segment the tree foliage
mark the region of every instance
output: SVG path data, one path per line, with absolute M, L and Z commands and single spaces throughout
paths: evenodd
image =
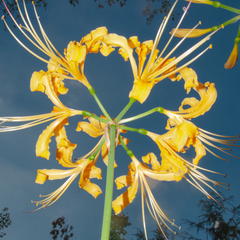
M 61 217 L 54 221 L 52 222 L 53 228 L 51 232 L 50 231 L 50 235 L 52 235 L 52 239 L 56 240 L 57 238 L 58 240 L 58 236 L 63 239 L 65 240 L 69 240 L 74 235 L 72 231 L 73 230 L 73 226 L 72 225 L 70 226 L 67 224 L 66 223 L 65 217 Z
M 236 206 L 238 207 L 233 206 L 233 201 L 234 197 L 232 196 L 224 201 L 216 193 L 211 194 L 216 201 L 214 201 L 211 199 L 201 199 L 197 206 L 202 213 L 197 217 L 196 221 L 192 221 L 184 218 L 185 225 L 186 223 L 190 228 L 194 228 L 198 232 L 205 232 L 206 236 L 206 239 L 219 240 L 235 240 L 240 239 L 240 205 Z M 199 239 L 194 237 L 188 235 L 181 239 L 197 240 Z
M 146 17 L 146 21 L 148 25 L 151 25 L 153 21 L 154 17 L 155 17 L 160 14 L 162 14 L 167 15 L 169 12 L 172 6 L 171 0 L 146 0 L 146 3 L 144 9 L 142 9 L 142 12 L 145 17 Z M 110 6 L 117 3 L 121 7 L 122 7 L 128 4 L 126 3 L 132 0 L 93 0 L 98 3 L 98 8 L 104 8 L 105 5 Z M 175 11 L 171 14 L 172 20 L 173 20 L 179 16 L 179 13 Z M 139 0 L 134 0 L 135 4 L 138 4 Z
M 2 213 L 0 213 L 0 238 L 1 238 L 7 234 L 4 232 L 4 228 L 9 228 L 7 227 L 11 225 L 10 213 L 6 212 L 8 211 L 8 209 L 6 206 L 2 211 Z
M 157 15 L 162 14 L 166 15 L 168 14 L 170 10 L 172 5 L 171 1 L 174 1 L 172 0 L 146 0 L 146 4 L 142 10 L 143 15 L 146 17 L 146 21 L 148 25 L 152 24 L 153 20 Z M 115 4 L 119 4 L 120 7 L 124 7 L 130 0 L 95 0 L 93 1 L 97 3 L 98 8 L 104 8 L 104 6 L 111 6 Z M 6 3 L 9 9 L 16 20 L 18 21 L 20 20 L 20 16 L 17 9 L 17 4 L 15 0 L 5 0 Z M 34 3 L 36 7 L 42 7 L 46 10 L 48 5 L 48 0 L 35 0 Z M 8 13 L 4 6 L 2 1 L 0 1 L 0 9 L 4 15 L 8 15 Z M 68 0 L 68 1 L 71 5 L 75 7 L 79 2 L 79 0 Z M 179 16 L 178 12 L 174 11 L 172 14 L 172 20 Z M 30 3 L 31 5 L 32 0 L 25 0 L 26 4 Z M 134 0 L 135 4 L 138 4 L 139 0 Z
M 124 237 L 127 233 L 126 229 L 124 229 L 132 224 L 129 221 L 129 217 L 128 215 L 124 213 L 120 213 L 119 215 L 115 215 L 113 211 L 112 212 L 111 220 L 110 235 L 110 240 L 125 240 L 125 237 Z
M 17 1 L 15 0 L 5 0 L 7 6 L 16 20 L 17 21 L 18 21 L 22 18 L 21 17 L 19 13 L 17 5 Z M 46 0 L 35 0 L 34 3 L 36 7 L 42 7 L 46 10 L 47 9 L 48 1 Z M 3 15 L 9 15 L 2 1 L 0 1 L 0 10 L 2 11 Z M 76 6 L 79 2 L 79 0 L 68 0 L 71 5 Z M 25 0 L 26 4 L 32 3 L 32 0 Z

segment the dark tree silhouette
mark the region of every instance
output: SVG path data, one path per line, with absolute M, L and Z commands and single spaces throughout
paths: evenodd
M 19 21 L 21 19 L 20 14 L 19 14 L 16 0 L 5 0 L 5 2 L 7 6 L 16 20 Z M 46 10 L 47 9 L 48 1 L 46 0 L 35 0 L 34 3 L 36 7 L 42 7 Z M 8 15 L 8 13 L 2 1 L 0 1 L 0 10 L 1 10 L 3 15 Z M 68 0 L 71 5 L 76 6 L 79 2 L 79 0 Z M 26 4 L 32 4 L 32 0 L 25 0 Z M 14 26 L 15 28 L 15 25 Z
M 1 238 L 7 234 L 3 231 L 4 229 L 5 228 L 9 228 L 7 227 L 11 225 L 10 213 L 6 212 L 8 211 L 8 209 L 6 206 L 2 211 L 2 213 L 0 213 L 0 238 Z
M 188 225 L 190 228 L 194 228 L 198 232 L 202 231 L 206 233 L 206 239 L 219 240 L 235 240 L 240 239 L 240 204 L 236 207 L 232 204 L 234 197 L 232 196 L 224 201 L 215 193 L 210 194 L 218 201 L 221 205 L 214 201 L 210 199 L 201 199 L 197 206 L 200 210 L 203 213 L 197 217 L 196 221 L 192 221 L 184 218 L 184 223 Z M 195 240 L 200 240 L 194 237 L 187 233 L 185 237 L 183 233 L 182 239 Z M 226 209 L 228 207 L 229 211 Z
M 61 217 L 54 221 L 52 222 L 53 228 L 51 232 L 49 233 L 52 235 L 52 239 L 54 239 L 54 240 L 58 239 L 58 236 L 63 239 L 66 240 L 70 239 L 74 234 L 72 232 L 73 228 L 72 224 L 70 227 L 67 223 L 66 225 L 65 217 Z
M 151 25 L 153 21 L 154 17 L 160 14 L 165 14 L 166 16 L 169 12 L 171 8 L 173 0 L 146 0 L 146 4 L 144 9 L 142 11 L 143 15 L 146 17 L 146 21 L 148 25 Z M 114 4 L 118 3 L 120 7 L 127 5 L 127 2 L 132 0 L 95 0 L 93 1 L 97 3 L 99 9 L 100 8 L 104 8 L 104 6 L 111 6 Z M 5 0 L 6 4 L 16 20 L 18 21 L 20 20 L 20 16 L 17 9 L 17 4 L 15 0 Z M 48 0 L 35 0 L 34 3 L 36 7 L 42 7 L 46 9 L 48 4 Z M 8 15 L 7 11 L 4 6 L 1 0 L 0 3 L 0 10 L 2 11 L 3 15 Z M 68 1 L 71 5 L 76 6 L 79 2 L 79 0 L 68 0 Z M 178 12 L 174 11 L 171 16 L 173 20 L 179 16 Z M 30 3 L 31 5 L 32 0 L 25 0 L 26 4 Z M 137 0 L 134 0 L 135 4 L 139 4 Z
M 169 12 L 171 8 L 173 0 L 146 0 L 146 5 L 144 9 L 142 11 L 143 15 L 147 18 L 146 21 L 148 25 L 151 25 L 153 21 L 154 17 L 155 17 L 159 14 L 163 14 L 167 15 Z M 104 5 L 111 6 L 114 4 L 118 3 L 120 6 L 121 7 L 125 6 L 129 0 L 93 0 L 98 3 L 98 8 L 104 8 Z M 172 14 L 172 20 L 173 20 L 179 16 L 179 13 L 175 11 Z M 136 0 L 133 1 L 137 4 L 139 2 Z
M 205 235 L 204 239 L 219 240 L 236 240 L 240 239 L 240 205 L 235 207 L 233 204 L 234 196 L 230 196 L 230 197 L 224 200 L 218 195 L 212 191 L 211 195 L 216 201 L 207 198 L 201 199 L 197 205 L 201 213 L 196 219 L 196 221 L 192 221 L 187 219 L 183 219 L 183 228 L 186 224 L 188 229 L 194 229 L 197 233 L 202 231 Z M 186 240 L 203 240 L 203 238 L 198 238 L 193 236 L 186 231 L 177 231 L 176 236 L 171 232 L 163 225 L 163 230 L 166 235 L 168 239 L 175 240 L 173 239 Z M 153 231 L 154 237 L 149 240 L 166 240 L 160 229 L 158 227 Z M 133 234 L 136 238 L 136 240 L 146 240 L 144 232 L 137 228 L 137 233 Z
M 171 232 L 165 225 L 163 225 L 161 226 L 165 235 L 166 236 L 163 235 L 162 231 L 161 230 L 157 225 L 156 228 L 153 232 L 154 237 L 149 240 L 166 240 L 166 238 L 165 237 L 165 236 L 168 238 L 169 239 L 173 240 L 177 238 L 175 238 L 175 233 Z M 138 228 L 136 233 L 134 234 L 133 234 L 136 238 L 136 240 L 146 240 L 144 232 L 142 231 Z
M 110 235 L 110 240 L 125 240 L 125 237 L 124 237 L 127 233 L 126 229 L 124 229 L 132 224 L 129 221 L 129 217 L 128 215 L 124 213 L 120 213 L 119 215 L 115 215 L 113 211 L 112 212 L 111 220 Z

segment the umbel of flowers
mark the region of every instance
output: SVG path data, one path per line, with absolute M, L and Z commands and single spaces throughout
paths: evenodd
M 170 52 L 165 51 L 177 31 L 190 5 L 186 9 L 176 28 L 172 33 L 167 44 L 161 51 L 157 47 L 176 2 L 167 17 L 165 17 L 159 28 L 155 40 L 140 42 L 136 36 L 128 38 L 112 33 L 108 33 L 107 27 L 99 27 L 82 38 L 80 42 L 70 41 L 62 56 L 55 48 L 47 36 L 40 21 L 33 2 L 33 8 L 35 12 L 42 38 L 38 36 L 30 20 L 24 0 L 23 2 L 25 11 L 23 14 L 18 4 L 19 13 L 22 18 L 23 25 L 19 25 L 12 16 L 4 1 L 3 2 L 9 14 L 20 31 L 34 46 L 47 55 L 46 59 L 39 56 L 18 39 L 2 17 L 9 31 L 13 36 L 27 51 L 47 64 L 47 71 L 41 70 L 33 73 L 30 82 L 30 91 L 40 91 L 46 94 L 51 101 L 54 109 L 49 113 L 23 117 L 1 117 L 1 132 L 13 131 L 28 128 L 46 122 L 50 122 L 49 126 L 40 134 L 36 144 L 36 156 L 49 159 L 50 155 L 49 143 L 54 136 L 57 148 L 56 159 L 66 170 L 54 169 L 37 169 L 36 183 L 43 184 L 47 180 L 63 179 L 67 178 L 66 182 L 55 191 L 47 195 L 42 196 L 44 200 L 32 201 L 41 208 L 45 208 L 57 201 L 75 179 L 79 177 L 79 187 L 83 189 L 96 198 L 102 191 L 98 185 L 91 182 L 92 178 L 102 179 L 101 169 L 96 165 L 100 154 L 107 167 L 107 173 L 102 234 L 102 240 L 109 240 L 109 235 L 111 212 L 112 207 L 117 215 L 133 201 L 139 188 L 141 192 L 144 231 L 147 238 L 144 208 L 145 202 L 152 216 L 156 221 L 160 229 L 163 224 L 172 231 L 168 224 L 176 226 L 173 219 L 169 218 L 160 207 L 155 199 L 149 186 L 146 177 L 160 181 L 180 181 L 184 179 L 194 186 L 208 197 L 212 198 L 204 188 L 205 186 L 216 192 L 212 185 L 227 188 L 225 183 L 218 182 L 207 177 L 202 172 L 219 173 L 198 166 L 199 161 L 209 152 L 215 156 L 224 159 L 208 148 L 214 148 L 232 156 L 228 149 L 217 145 L 235 146 L 236 136 L 231 137 L 215 134 L 202 129 L 194 124 L 191 120 L 202 115 L 211 109 L 217 97 L 217 92 L 214 83 L 207 82 L 203 83 L 199 82 L 195 71 L 187 66 L 209 49 L 211 45 L 187 62 L 181 61 L 188 56 L 207 41 L 214 32 L 201 40 L 180 55 L 175 57 L 174 52 L 181 44 L 196 28 L 198 24 L 186 34 Z M 129 94 L 129 102 L 123 110 L 114 118 L 109 115 L 98 98 L 94 89 L 84 73 L 84 64 L 88 54 L 100 52 L 103 56 L 107 56 L 117 48 L 121 56 L 131 64 L 133 77 L 133 86 Z M 136 101 L 144 103 L 155 85 L 163 80 L 180 81 L 182 78 L 184 82 L 184 87 L 189 94 L 191 88 L 199 94 L 199 99 L 193 97 L 183 99 L 178 110 L 172 111 L 159 107 L 129 118 L 123 118 L 125 114 Z M 58 96 L 68 93 L 68 89 L 64 86 L 64 80 L 68 79 L 77 81 L 89 90 L 104 115 L 98 116 L 88 111 L 73 109 L 63 104 Z M 68 118 L 81 114 L 85 120 L 77 124 L 76 131 L 84 132 L 94 138 L 100 139 L 90 152 L 74 161 L 72 158 L 73 152 L 77 145 L 68 139 L 65 127 L 68 123 Z M 164 114 L 167 118 L 166 134 L 153 133 L 147 130 L 128 127 L 127 123 L 154 113 Z M 136 156 L 127 146 L 130 140 L 124 137 L 129 130 L 150 138 L 159 147 L 159 153 L 150 152 L 145 156 Z M 118 161 L 115 157 L 115 148 L 119 145 L 125 149 L 129 160 L 129 168 L 127 174 L 114 179 L 118 189 L 127 187 L 125 192 L 112 201 L 112 196 L 114 176 L 114 168 L 117 168 Z M 191 159 L 183 158 L 181 153 L 186 153 L 192 146 L 195 150 L 195 157 Z M 135 50 L 138 60 L 132 54 Z M 19 125 L 9 124 L 15 122 Z

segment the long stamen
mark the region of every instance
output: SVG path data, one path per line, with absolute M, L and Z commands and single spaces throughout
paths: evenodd
M 201 128 L 198 129 L 202 132 L 208 133 L 207 134 L 219 137 L 228 138 L 236 138 L 240 137 L 240 135 L 236 136 L 228 136 L 216 134 L 205 130 Z
M 198 136 L 199 139 L 204 142 L 210 146 L 215 148 L 229 155 L 238 159 L 240 159 L 240 157 L 238 157 L 225 151 L 226 150 L 232 151 L 230 150 L 232 149 L 227 149 L 215 146 L 215 145 L 205 139 L 200 136 Z
M 159 62 L 160 58 L 160 55 L 158 58 L 156 61 L 156 62 L 159 61 L 156 65 L 155 68 L 152 69 L 152 71 L 155 71 L 156 68 L 162 64 L 165 60 L 169 58 L 169 57 L 181 44 L 193 30 L 197 28 L 201 22 L 199 22 L 196 26 L 189 31 L 184 38 L 182 38 L 174 48 L 160 61 Z
M 153 73 L 151 76 L 152 77 L 156 77 L 169 69 L 173 66 L 175 65 L 190 54 L 203 44 L 210 39 L 211 36 L 219 30 L 219 29 L 211 33 L 207 36 L 201 40 L 189 49 L 182 54 L 177 58 L 171 62 L 167 65 L 162 68 L 158 71 Z
M 40 197 L 46 197 L 48 198 L 38 201 L 32 201 L 32 203 L 36 203 L 36 205 L 42 204 L 42 207 L 39 208 L 34 211 L 47 207 L 51 205 L 58 200 L 71 184 L 79 174 L 81 172 L 77 172 L 69 177 L 67 181 L 60 187 L 52 193 L 47 195 L 40 195 Z
M 4 17 L 3 15 L 1 19 L 4 21 L 4 22 L 7 28 L 10 33 L 21 46 L 34 56 L 42 61 L 46 63 L 50 62 L 49 61 L 44 59 L 38 55 L 36 54 L 24 45 L 16 36 L 11 30 L 6 22 L 4 18 Z
M 165 18 L 164 19 L 161 25 L 160 26 L 156 36 L 152 50 L 148 61 L 142 77 L 143 79 L 145 76 L 145 74 L 147 74 L 151 66 L 152 59 L 155 51 L 159 42 L 163 32 L 169 19 L 172 12 L 174 8 L 178 1 L 179 0 L 176 0 L 171 9 L 167 17 Z
M 178 23 L 174 32 L 171 36 L 169 40 L 162 51 L 158 57 L 156 61 L 160 60 L 161 57 L 164 53 L 171 41 L 174 36 L 175 33 L 179 27 L 183 20 L 190 6 L 191 2 L 192 1 L 190 1 L 185 10 L 184 11 L 184 12 L 179 22 Z M 198 25 L 194 27 L 194 29 L 199 25 L 198 23 Z M 163 58 L 165 59 L 168 57 Z M 170 55 L 169 53 L 168 56 Z
M 160 81 L 164 79 L 169 76 L 178 72 L 182 69 L 187 66 L 193 62 L 207 51 L 207 50 L 212 48 L 212 47 L 211 43 L 207 48 L 200 53 L 192 59 L 186 63 L 174 70 L 167 74 L 165 74 L 162 76 L 158 78 L 155 78 L 155 81 Z M 162 69 L 158 72 L 162 72 L 160 73 L 156 73 L 156 74 L 154 73 L 152 77 L 151 75 L 151 79 L 155 74 L 157 76 L 163 73 Z M 170 62 L 170 64 L 165 67 L 171 68 L 174 64 L 171 64 Z M 185 56 L 183 57 L 178 61 L 181 61 L 184 57 L 185 59 Z M 174 60 L 175 63 L 178 64 L 175 62 L 178 62 Z

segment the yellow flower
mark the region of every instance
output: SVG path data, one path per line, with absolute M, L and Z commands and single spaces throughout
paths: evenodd
M 56 78 L 57 77 L 61 79 L 60 81 L 67 79 L 76 80 L 82 83 L 88 88 L 92 87 L 84 74 L 84 65 L 87 53 L 90 52 L 96 52 L 95 47 L 97 50 L 99 44 L 102 37 L 107 34 L 107 29 L 104 27 L 98 28 L 89 34 L 82 38 L 81 42 L 72 41 L 70 42 L 64 52 L 64 56 L 61 55 L 55 48 L 47 36 L 42 26 L 37 13 L 35 6 L 33 1 L 33 6 L 35 13 L 39 26 L 44 41 L 41 40 L 32 26 L 27 10 L 25 3 L 25 1 L 23 1 L 25 12 L 24 14 L 23 14 L 17 1 L 18 10 L 24 24 L 23 26 L 18 24 L 10 12 L 6 7 L 15 24 L 25 37 L 36 47 L 50 58 L 50 60 L 46 60 L 35 53 L 23 44 L 15 35 L 11 30 L 7 24 L 3 16 L 2 18 L 7 28 L 12 35 L 19 43 L 23 47 L 29 52 L 40 60 L 49 64 L 48 70 L 48 76 L 51 72 L 52 77 Z M 25 13 L 26 18 L 25 19 L 24 15 Z
M 153 169 L 151 169 L 145 164 L 138 161 L 135 156 L 132 157 L 132 161 L 129 166 L 129 170 L 128 175 L 121 176 L 115 179 L 115 181 L 118 190 L 124 187 L 129 186 L 125 192 L 119 196 L 112 202 L 112 206 L 116 214 L 118 214 L 131 203 L 134 199 L 138 190 L 138 184 L 140 179 L 141 189 L 142 210 L 142 214 L 145 236 L 147 237 L 145 216 L 144 209 L 144 199 L 153 218 L 157 221 L 158 225 L 162 232 L 165 237 L 165 235 L 161 226 L 162 222 L 170 231 L 172 231 L 166 223 L 167 221 L 172 225 L 176 226 L 173 219 L 169 218 L 162 210 L 157 203 L 147 182 L 146 177 L 147 176 L 150 178 L 161 181 L 163 180 L 170 181 L 174 181 L 176 173 L 168 172 L 164 169 L 162 169 L 156 157 L 152 152 L 146 156 L 142 158 L 145 163 L 151 163 Z
M 109 34 L 103 37 L 103 42 L 109 47 L 120 47 L 118 53 L 122 55 L 126 62 L 129 58 L 131 64 L 134 80 L 133 88 L 130 92 L 129 97 L 137 100 L 142 103 L 146 100 L 152 89 L 155 84 L 161 81 L 166 78 L 170 78 L 172 81 L 182 79 L 180 74 L 177 78 L 175 74 L 180 71 L 196 59 L 207 50 L 210 46 L 201 53 L 195 57 L 191 60 L 179 67 L 176 65 L 181 61 L 205 42 L 206 42 L 213 33 L 210 34 L 178 57 L 170 57 L 177 48 L 179 47 L 183 40 L 182 40 L 167 54 L 163 57 L 166 49 L 174 36 L 171 36 L 168 42 L 162 51 L 157 50 L 157 46 L 159 42 L 172 11 L 175 6 L 176 1 L 171 10 L 160 26 L 156 36 L 155 41 L 146 41 L 142 43 L 139 42 L 137 36 L 131 37 L 127 40 L 125 37 L 114 34 Z M 138 57 L 138 67 L 133 55 L 133 51 L 134 47 Z M 178 28 L 186 12 L 185 12 L 178 25 L 176 29 Z M 146 60 L 149 53 L 150 55 L 147 61 Z M 175 35 L 175 32 L 172 34 Z
M 224 66 L 226 69 L 230 69 L 234 67 L 235 66 L 238 59 L 238 42 L 235 42 L 233 49 L 227 61 Z
M 92 149 L 89 153 L 76 162 L 72 162 L 72 154 L 77 145 L 70 142 L 67 138 L 64 123 L 60 123 L 55 129 L 54 133 L 55 131 L 57 146 L 57 150 L 56 157 L 59 162 L 62 166 L 70 169 L 66 170 L 50 169 L 52 170 L 42 169 L 37 171 L 36 183 L 43 184 L 47 179 L 50 180 L 62 179 L 68 177 L 68 180 L 64 184 L 51 194 L 43 196 L 41 197 L 46 197 L 46 199 L 39 201 L 32 201 L 37 204 L 43 204 L 40 208 L 49 206 L 55 202 L 61 196 L 80 173 L 79 187 L 84 189 L 94 197 L 96 198 L 102 192 L 98 185 L 91 183 L 89 179 L 94 178 L 101 179 L 101 170 L 95 166 L 98 156 L 98 154 L 94 161 L 85 158 L 86 156 L 91 154 L 96 148 Z
M 193 29 L 195 30 L 189 29 L 184 29 L 178 28 L 177 30 L 174 28 L 173 28 L 170 33 L 171 34 L 175 33 L 174 34 L 175 37 L 179 37 L 182 38 L 186 36 L 186 38 L 192 38 L 199 37 L 203 35 L 212 31 L 212 28 L 204 29 Z
M 68 170 L 64 170 L 52 169 L 50 170 L 46 169 L 42 169 L 37 171 L 36 183 L 43 184 L 47 179 L 50 180 L 62 179 L 68 177 L 67 181 L 60 187 L 56 190 L 50 194 L 46 195 L 40 195 L 40 197 L 47 197 L 43 200 L 37 201 L 31 201 L 34 203 L 43 205 L 36 210 L 47 207 L 57 201 L 79 174 L 81 174 L 79 182 L 79 187 L 85 190 L 89 193 L 96 198 L 102 192 L 99 186 L 91 182 L 89 179 L 94 178 L 101 179 L 101 169 L 97 168 L 94 161 L 87 159 L 83 159 L 78 161 L 74 163 L 63 158 L 65 160 L 64 164 L 60 163 L 65 167 L 72 168 Z
M 231 150 L 231 148 L 225 148 L 215 145 L 215 143 L 223 144 L 232 147 L 236 147 L 235 142 L 240 140 L 237 136 L 227 136 L 215 134 L 202 129 L 197 127 L 191 122 L 186 120 L 178 114 L 174 114 L 164 110 L 164 112 L 169 118 L 167 126 L 167 129 L 171 128 L 167 133 L 162 135 L 158 135 L 158 136 L 154 134 L 149 132 L 148 135 L 150 137 L 157 143 L 162 153 L 164 151 L 163 147 L 164 148 L 170 149 L 176 152 L 180 152 L 185 153 L 187 148 L 188 150 L 192 146 L 195 148 L 196 156 L 192 161 L 193 165 L 197 165 L 199 161 L 202 157 L 206 155 L 206 151 L 223 160 L 229 161 L 221 157 L 216 154 L 203 144 L 204 143 L 225 153 L 231 156 L 239 158 L 229 153 Z

